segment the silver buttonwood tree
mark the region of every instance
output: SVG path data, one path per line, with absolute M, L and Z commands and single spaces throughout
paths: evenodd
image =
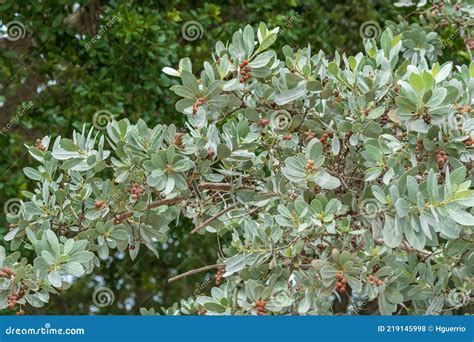
M 0 246 L 0 308 L 18 308 L 27 303 L 39 307 L 48 302 L 51 294 L 68 288 L 71 277 L 93 272 L 95 267 L 118 251 L 127 252 L 133 260 L 144 247 L 158 255 L 169 229 L 183 216 L 191 218 L 196 226 L 191 233 L 217 235 L 222 242 L 215 250 L 222 283 L 205 295 L 183 300 L 164 313 L 221 315 L 242 314 L 321 314 L 361 312 L 369 308 L 379 314 L 448 314 L 465 312 L 471 300 L 473 254 L 474 200 L 472 162 L 474 158 L 474 120 L 473 116 L 474 64 L 457 66 L 452 63 L 436 64 L 415 53 L 410 59 L 401 57 L 403 35 L 394 36 L 390 30 L 384 31 L 379 42 L 366 39 L 363 52 L 350 56 L 335 53 L 331 58 L 308 47 L 297 50 L 285 45 L 281 57 L 269 49 L 278 37 L 278 29 L 269 30 L 261 23 L 256 32 L 250 25 L 234 34 L 230 43 L 217 42 L 212 58 L 198 73 L 188 58 L 181 60 L 178 69 L 164 68 L 163 72 L 181 80 L 172 89 L 181 98 L 175 109 L 187 117 L 186 132 L 161 124 L 150 128 L 142 120 L 133 125 L 126 119 L 109 123 L 105 132 L 91 130 L 73 133 L 72 139 L 45 137 L 27 149 L 40 165 L 23 170 L 36 185 L 34 192 L 25 191 L 19 210 L 8 214 L 11 229 L 5 237 L 10 253 Z M 21 256 L 24 250 L 32 250 L 33 260 Z

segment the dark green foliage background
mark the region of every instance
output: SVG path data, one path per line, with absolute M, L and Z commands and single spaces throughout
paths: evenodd
M 3 126 L 14 117 L 18 104 L 31 102 L 32 106 L 6 133 L 0 135 L 0 204 L 12 197 L 21 197 L 21 190 L 31 188 L 22 171 L 23 167 L 33 163 L 23 144 L 33 145 L 36 139 L 46 135 L 71 135 L 72 129 L 81 129 L 85 122 L 90 128 L 94 112 L 106 110 L 114 114 L 115 118 L 128 118 L 132 123 L 142 117 L 150 126 L 159 122 L 170 123 L 182 126 L 184 118 L 173 109 L 177 98 L 169 89 L 173 80 L 160 71 L 165 66 L 176 67 L 180 58 L 189 57 L 197 66 L 210 57 L 216 41 L 230 39 L 232 32 L 248 24 L 254 25 L 264 20 L 270 28 L 280 26 L 281 33 L 275 45 L 276 51 L 287 44 L 295 48 L 311 44 L 314 50 L 322 49 L 330 55 L 335 50 L 355 53 L 363 48 L 359 28 L 364 21 L 375 20 L 383 27 L 386 20 L 396 21 L 412 12 L 414 8 L 395 8 L 389 0 L 371 1 L 340 1 L 330 0 L 308 1 L 287 0 L 243 1 L 118 1 L 80 0 L 28 1 L 0 0 L 0 19 L 3 24 L 15 20 L 24 24 L 27 31 L 25 37 L 14 44 L 0 39 L 0 101 L 5 103 L 0 109 L 0 121 Z M 88 276 L 74 283 L 72 289 L 52 300 L 49 307 L 26 313 L 61 314 L 137 314 L 139 307 L 168 307 L 177 301 L 190 295 L 200 286 L 204 289 L 212 275 L 202 273 L 168 285 L 166 279 L 174 274 L 215 262 L 216 239 L 187 235 L 192 228 L 190 222 L 182 221 L 173 229 L 169 243 L 164 247 L 159 260 L 143 249 L 135 262 L 131 262 L 128 256 L 108 263 L 94 273 L 102 276 Z M 92 306 L 93 289 L 107 285 L 115 294 L 115 304 L 102 308 Z M 198 21 L 204 29 L 202 38 L 188 42 L 181 35 L 181 25 L 190 20 Z M 441 60 L 466 61 L 462 39 L 458 37 L 445 51 Z M 114 15 L 118 17 L 94 44 L 90 40 Z M 76 24 L 69 23 L 76 4 L 85 9 Z M 448 37 L 456 29 L 449 27 L 435 31 L 443 37 Z M 7 230 L 3 212 L 0 218 L 0 238 Z M 412 22 L 417 20 L 416 14 L 411 13 Z M 39 86 L 45 89 L 39 93 L 35 92 Z

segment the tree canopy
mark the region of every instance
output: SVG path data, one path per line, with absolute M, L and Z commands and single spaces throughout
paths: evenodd
M 453 314 L 467 312 L 472 289 L 472 237 L 474 192 L 472 187 L 474 64 L 470 63 L 470 39 L 463 30 L 463 49 L 451 55 L 452 61 L 437 61 L 454 39 L 442 39 L 425 23 L 388 22 L 383 35 L 377 23 L 369 23 L 356 32 L 365 36 L 361 53 L 317 52 L 304 42 L 300 48 L 278 43 L 290 31 L 285 28 L 269 28 L 264 24 L 246 26 L 215 44 L 211 58 L 182 58 L 174 69 L 171 63 L 150 63 L 163 82 L 160 86 L 129 82 L 137 67 L 126 64 L 113 83 L 147 90 L 136 95 L 142 100 L 127 101 L 133 113 L 144 113 L 143 119 L 114 119 L 115 109 L 105 106 L 93 113 L 88 124 L 76 125 L 74 133 L 49 134 L 26 146 L 34 162 L 22 170 L 35 186 L 22 192 L 22 200 L 8 203 L 16 207 L 7 211 L 9 230 L 3 239 L 9 243 L 8 250 L 0 246 L 0 307 L 16 310 L 28 305 L 41 308 L 85 274 L 94 274 L 115 260 L 130 259 L 132 267 L 141 257 L 167 263 L 159 257 L 186 258 L 190 250 L 182 241 L 197 234 L 194 254 L 202 250 L 208 265 L 170 279 L 177 282 L 188 276 L 215 269 L 216 278 L 196 285 L 191 296 L 165 309 L 165 314 L 319 314 L 362 313 L 399 314 Z M 112 65 L 91 76 L 78 67 L 79 77 L 90 77 L 90 90 L 71 85 L 73 111 L 88 110 L 83 104 L 89 94 L 124 109 L 119 87 L 98 90 Z M 110 31 L 125 27 L 132 12 L 108 8 L 109 13 L 94 38 L 75 41 L 93 58 Z M 435 3 L 426 16 L 437 25 L 444 21 L 462 27 L 473 15 L 472 5 Z M 181 113 L 180 118 L 164 119 L 162 123 L 145 123 L 160 102 L 143 101 L 153 93 L 163 96 L 168 91 L 174 105 L 165 111 Z M 13 113 L 21 118 L 29 110 L 42 110 L 57 102 L 41 91 Z M 162 37 L 168 58 L 175 51 L 167 45 L 177 32 L 167 34 L 150 24 L 150 30 Z M 91 24 L 70 16 L 56 20 L 85 30 Z M 200 23 L 191 31 L 182 26 L 182 37 L 193 42 Z M 53 91 L 61 79 L 59 71 L 48 86 Z M 72 12 L 81 19 L 80 12 L 94 9 L 80 6 Z M 4 107 L 7 112 L 13 98 L 7 96 Z M 308 11 L 303 5 L 294 20 Z M 61 72 L 63 62 L 50 64 Z M 133 39 L 125 34 L 123 40 L 133 45 Z M 158 311 L 142 309 L 144 315 Z M 105 55 L 113 52 L 103 45 Z M 184 232 L 186 239 L 176 238 Z

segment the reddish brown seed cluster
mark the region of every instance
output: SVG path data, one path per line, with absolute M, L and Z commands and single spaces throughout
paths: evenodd
M 347 279 L 344 277 L 342 272 L 340 271 L 339 270 L 336 274 L 336 280 L 337 278 L 336 286 L 336 290 L 340 293 L 345 293 L 347 289 Z
M 343 97 L 340 94 L 338 90 L 334 90 L 333 93 L 333 95 L 335 102 L 339 103 L 343 101 Z
M 316 169 L 315 162 L 313 160 L 309 159 L 306 163 L 305 170 L 311 173 L 315 171 L 316 171 Z
M 384 125 L 388 123 L 390 118 L 389 117 L 387 112 L 385 112 L 380 118 L 380 124 L 383 125 Z
M 26 292 L 26 286 L 24 285 L 22 285 L 17 293 L 10 293 L 7 297 L 7 305 L 9 309 L 14 309 L 17 304 L 18 301 L 25 296 Z
M 212 159 L 215 154 L 215 151 L 213 149 L 209 148 L 208 147 L 206 159 L 208 159 L 208 160 Z
M 36 139 L 35 143 L 35 147 L 39 149 L 39 150 L 43 152 L 46 151 L 46 147 L 42 144 L 41 139 Z
M 374 275 L 369 275 L 368 278 L 369 283 L 375 286 L 380 286 L 384 284 L 384 283 L 381 279 Z
M 333 137 L 333 133 L 331 132 L 324 132 L 321 138 L 320 137 L 320 142 L 324 144 L 324 142 L 325 144 L 328 138 L 332 138 Z
M 193 115 L 196 115 L 198 110 L 198 107 L 202 106 L 204 104 L 205 100 L 203 97 L 201 97 L 195 101 L 192 107 L 192 111 Z
M 183 147 L 183 141 L 184 133 L 179 132 L 175 134 L 173 141 L 173 143 L 176 147 L 181 148 Z
M 270 122 L 271 121 L 267 118 L 262 118 L 258 121 L 258 125 L 263 128 L 264 127 L 266 127 Z
M 218 286 L 222 283 L 223 277 L 224 272 L 225 274 L 225 268 L 223 267 L 219 267 L 215 275 L 215 285 Z
M 435 155 L 438 167 L 441 169 L 443 168 L 445 164 L 448 161 L 448 157 L 445 152 L 439 149 L 436 149 L 435 151 Z
M 303 133 L 305 137 L 305 140 L 308 141 L 312 140 L 315 136 L 314 132 L 313 132 L 309 129 Z
M 292 138 L 291 134 L 286 134 L 288 135 L 285 135 L 281 138 L 286 141 L 292 140 Z
M 327 247 L 323 244 L 320 243 L 316 245 L 316 247 L 321 254 L 326 248 Z
M 120 215 L 116 215 L 118 216 L 115 216 L 114 220 L 114 224 L 117 225 L 121 223 L 121 220 Z
M 445 4 L 441 2 L 437 3 L 435 3 L 431 8 L 430 14 L 433 18 L 434 17 L 440 13 L 444 7 Z
M 138 183 L 133 183 L 133 184 L 130 190 L 131 194 L 131 198 L 134 200 L 137 200 L 145 191 L 145 189 L 143 185 L 139 185 Z
M 8 279 L 15 276 L 15 274 L 9 267 L 5 266 L 0 271 L 0 278 L 8 278 Z
M 370 109 L 368 108 L 363 108 L 362 113 L 364 116 L 368 116 L 368 115 L 370 111 Z
M 351 240 L 351 245 L 353 249 L 354 247 L 354 249 L 358 247 L 358 243 L 357 238 L 356 236 L 353 236 Z
M 467 146 L 473 146 L 474 144 L 474 140 L 473 138 L 469 136 L 468 139 L 464 140 L 463 143 Z
M 266 305 L 266 301 L 262 300 L 257 300 L 255 306 L 258 315 L 265 315 L 267 312 L 265 307 Z
M 240 68 L 240 72 L 242 77 L 240 79 L 240 83 L 245 83 L 251 76 L 250 71 L 252 70 L 250 66 L 248 66 L 248 60 L 245 60 L 241 62 L 239 66 Z
M 423 150 L 423 141 L 420 139 L 418 139 L 417 142 L 415 149 L 417 152 L 418 150 L 418 152 Z
M 465 40 L 465 44 L 468 48 L 470 50 L 474 50 L 474 39 L 472 38 L 467 38 L 467 37 L 463 40 Z
M 422 116 L 423 119 L 425 123 L 429 125 L 430 123 L 431 125 L 431 118 L 428 113 L 425 112 Z
M 395 85 L 393 89 L 395 93 L 399 93 L 399 89 L 398 85 Z
M 106 204 L 103 200 L 102 200 L 96 200 L 94 204 L 94 207 L 99 210 L 103 209 L 108 206 Z
M 408 137 L 408 132 L 404 131 L 402 131 L 398 133 L 398 135 L 400 139 L 404 139 Z
M 472 109 L 470 106 L 466 106 L 458 105 L 456 107 L 456 113 L 461 113 L 465 112 L 466 113 L 470 113 Z
M 203 308 L 202 308 L 198 311 L 198 315 L 206 315 L 207 311 Z

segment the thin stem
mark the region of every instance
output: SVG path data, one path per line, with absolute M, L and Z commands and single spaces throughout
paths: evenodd
M 210 265 L 203 267 L 191 270 L 168 279 L 168 283 L 174 282 L 175 281 L 186 277 L 197 273 L 203 272 L 208 270 L 226 266 L 224 265 L 226 264 L 213 264 L 215 265 Z
M 231 210 L 235 208 L 240 204 L 238 203 L 234 203 L 236 204 L 231 205 L 225 209 L 206 220 L 194 228 L 191 232 L 191 234 L 193 234 L 199 231 L 208 225 L 213 221 Z
M 151 209 L 164 205 L 175 204 L 182 201 L 186 199 L 186 197 L 174 197 L 176 198 L 164 199 L 157 200 L 155 201 L 150 203 L 147 207 L 147 209 Z M 121 221 L 130 217 L 133 216 L 134 211 L 130 211 L 130 212 L 125 213 L 118 216 L 117 218 Z

